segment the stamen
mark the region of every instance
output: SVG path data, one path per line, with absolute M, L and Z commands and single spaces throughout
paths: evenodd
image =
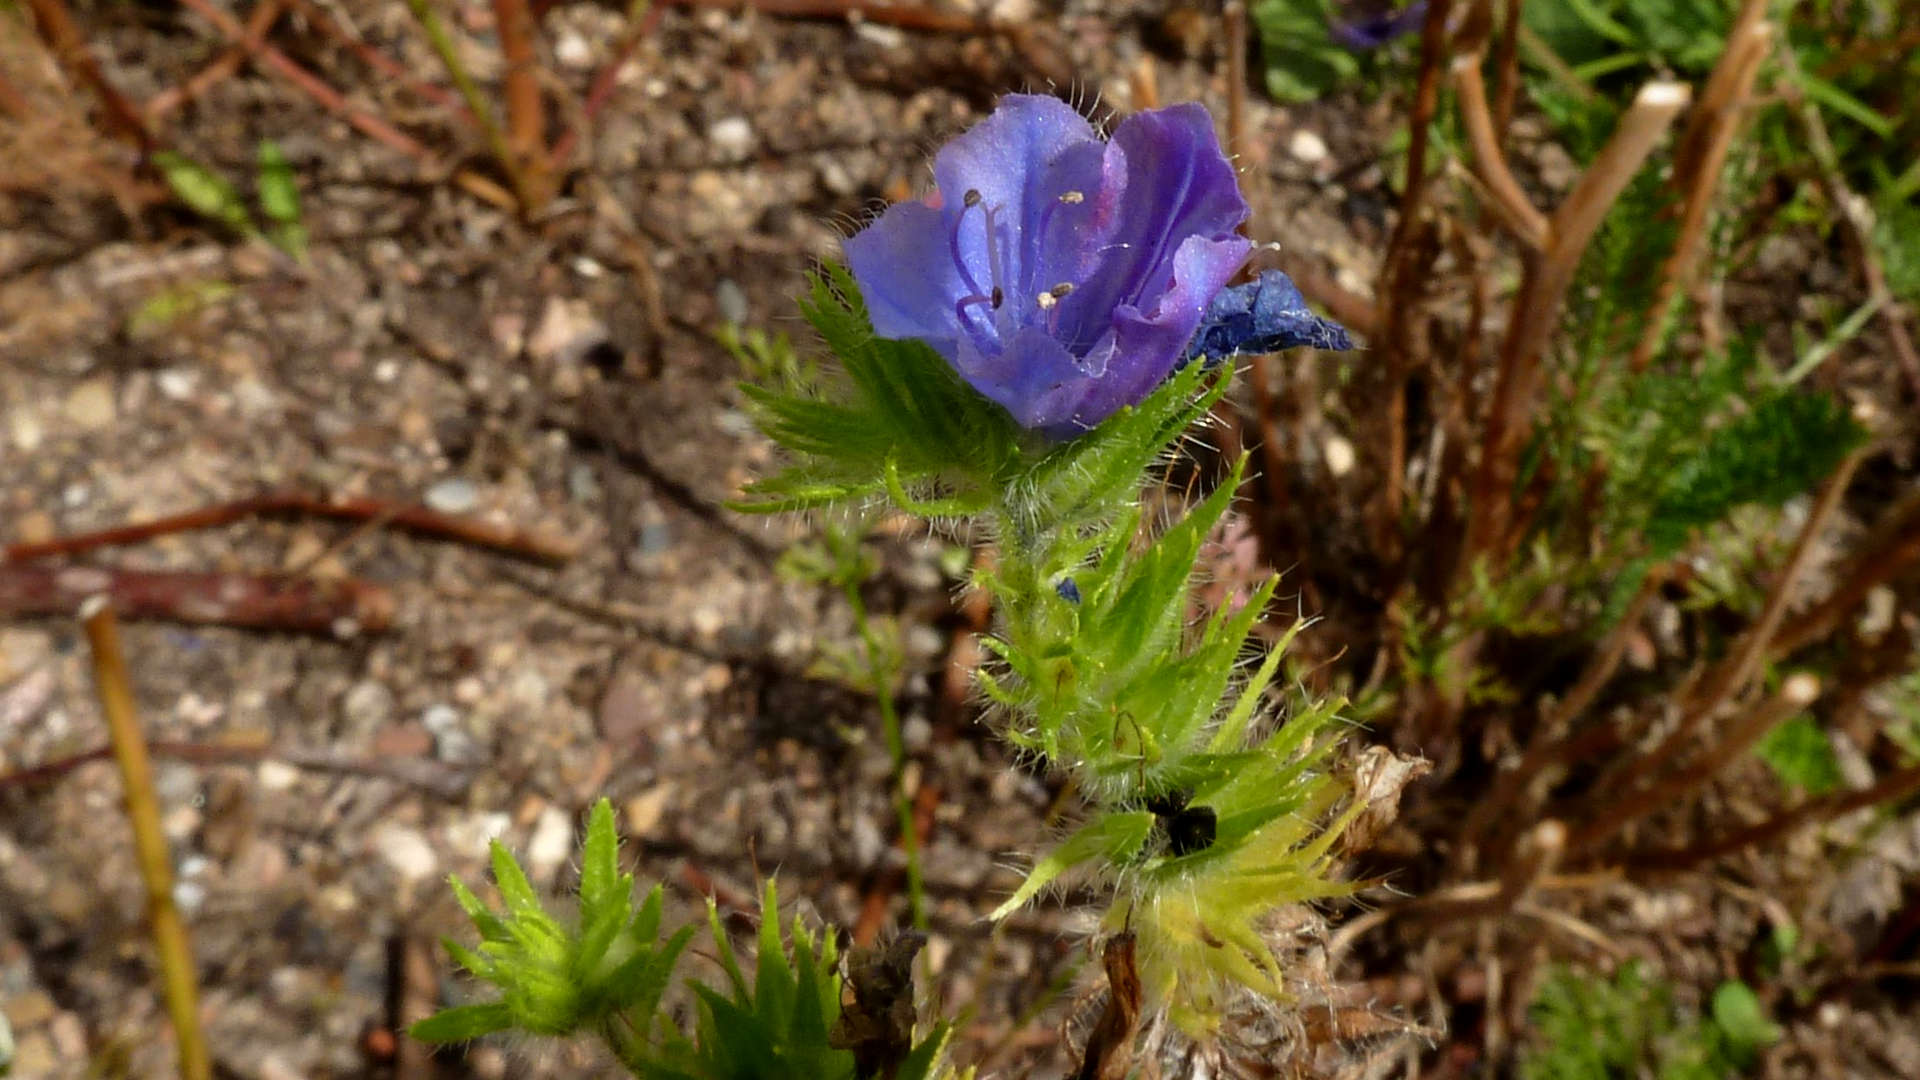
M 1076 205 L 1084 202 L 1085 194 L 1077 190 L 1070 190 L 1058 196 L 1055 201 L 1046 205 L 1042 212 L 1036 235 L 1036 239 L 1030 250 L 1046 251 L 1050 226 L 1054 215 L 1061 205 Z M 1040 260 L 1035 259 L 1034 264 L 1024 267 L 1020 286 L 1023 293 L 1031 290 L 1033 284 L 1032 279 Z
M 1069 282 L 1061 282 L 1053 286 L 1048 294 L 1057 299 L 1063 298 L 1072 293 L 1075 286 Z
M 990 298 L 990 302 L 992 309 L 997 310 L 1002 306 L 1004 299 L 1004 294 L 1002 288 L 997 285 L 992 288 Z
M 972 294 L 984 296 L 984 292 L 977 281 L 973 278 L 960 252 L 959 243 L 960 232 L 970 211 L 980 203 L 980 193 L 974 189 L 969 189 L 963 198 L 963 209 L 956 218 L 948 238 L 950 257 L 960 275 Z
M 1044 311 L 1051 310 L 1058 302 L 1058 298 L 1050 291 L 1039 294 L 1036 298 L 1036 302 L 1039 308 Z
M 1001 266 L 1000 255 L 996 239 L 995 208 L 988 208 L 984 211 L 985 217 L 985 229 L 986 255 L 990 278 L 993 284 L 994 308 L 998 309 L 1002 292 L 1002 283 L 1006 277 Z

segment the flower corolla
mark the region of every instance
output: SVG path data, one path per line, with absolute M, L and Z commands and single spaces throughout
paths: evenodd
M 1187 104 L 1135 113 L 1103 141 L 1088 121 L 1066 103 L 1044 95 L 1008 95 L 988 118 L 949 142 L 934 158 L 935 191 L 923 199 L 896 204 L 844 244 L 848 262 L 880 337 L 921 340 L 943 356 L 970 385 L 1005 408 L 1020 425 L 1058 439 L 1071 437 L 1151 393 L 1185 358 L 1209 304 L 1246 261 L 1252 244 L 1234 231 L 1249 213 L 1204 107 Z

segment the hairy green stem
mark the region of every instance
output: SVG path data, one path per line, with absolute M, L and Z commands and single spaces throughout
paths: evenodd
M 928 925 L 925 907 L 924 886 L 917 831 L 915 826 L 912 802 L 905 788 L 906 753 L 893 692 L 895 670 L 884 660 L 857 582 L 851 580 L 843 582 L 843 591 L 853 613 L 867 658 L 882 719 L 884 736 L 892 767 L 892 786 L 902 850 L 906 860 L 907 888 L 912 924 L 923 931 Z

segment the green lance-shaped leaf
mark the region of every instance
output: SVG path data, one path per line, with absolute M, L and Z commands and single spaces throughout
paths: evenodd
M 231 183 L 199 163 L 176 152 L 162 151 L 153 155 L 153 160 L 171 189 L 181 202 L 198 214 L 225 225 L 243 235 L 253 235 L 257 230 L 239 192 Z
M 1151 812 L 1133 811 L 1103 815 L 1080 829 L 1053 851 L 1042 857 L 1016 892 L 989 916 L 995 920 L 1003 919 L 1018 909 L 1063 873 L 1082 862 L 1098 858 L 1114 861 L 1130 859 L 1141 850 L 1153 829 L 1155 818 Z

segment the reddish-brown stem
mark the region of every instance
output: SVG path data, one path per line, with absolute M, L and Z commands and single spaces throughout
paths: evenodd
M 1538 392 L 1540 356 L 1559 319 L 1561 306 L 1582 255 L 1605 215 L 1690 98 L 1686 84 L 1655 81 L 1644 86 L 1610 138 L 1548 223 L 1546 249 L 1523 255 L 1523 276 L 1503 345 L 1482 443 L 1482 456 L 1473 487 L 1474 513 L 1456 570 L 1456 577 L 1482 556 L 1505 545 L 1513 522 L 1512 489 L 1517 475 L 1518 455 L 1530 429 L 1529 418 Z
M 1500 27 L 1500 35 L 1496 42 L 1494 58 L 1497 75 L 1493 117 L 1496 130 L 1505 133 L 1512 117 L 1519 88 L 1518 46 L 1519 32 L 1522 22 L 1522 0 L 1505 0 Z
M 68 615 L 90 596 L 106 596 L 123 617 L 329 635 L 384 631 L 390 626 L 397 605 L 392 594 L 381 586 L 353 579 L 327 580 L 268 575 L 174 571 L 146 571 L 98 567 L 0 564 L 0 617 Z
M 1675 179 L 1685 193 L 1677 242 L 1662 266 L 1644 330 L 1629 360 L 1630 371 L 1644 372 L 1666 338 L 1673 299 L 1688 283 L 1699 260 L 1711 207 L 1726 160 L 1741 125 L 1758 72 L 1771 49 L 1773 27 L 1764 20 L 1767 0 L 1746 0 L 1726 47 L 1690 119 L 1675 155 Z
M 569 167 L 583 133 L 580 127 L 591 123 L 605 107 L 617 85 L 620 72 L 631 59 L 641 42 L 657 28 L 665 8 L 664 3 L 650 3 L 642 20 L 628 29 L 606 65 L 597 72 L 590 84 L 579 114 L 579 126 L 570 126 L 561 133 L 552 146 L 549 157 L 555 172 Z
M 283 11 L 287 0 L 263 0 L 250 11 L 244 27 L 243 39 L 227 48 L 212 62 L 184 83 L 164 90 L 150 98 L 144 106 L 147 117 L 157 121 L 183 105 L 195 100 L 232 75 L 246 60 L 249 50 L 258 47 Z
M 1861 604 L 1874 588 L 1890 580 L 1920 561 L 1920 497 L 1912 497 L 1892 515 L 1893 523 L 1874 547 L 1856 558 L 1840 578 L 1842 583 L 1816 605 L 1783 624 L 1769 645 L 1771 656 L 1785 656 L 1833 632 L 1843 618 Z
M 1460 110 L 1473 152 L 1472 166 L 1476 175 L 1491 196 L 1491 205 L 1508 228 L 1531 248 L 1544 249 L 1549 241 L 1549 220 L 1532 204 L 1513 175 L 1500 146 L 1481 71 L 1482 54 L 1474 52 L 1461 55 L 1454 61 L 1454 80 L 1459 91 Z
M 1806 826 L 1827 821 L 1869 807 L 1896 802 L 1920 791 L 1920 763 L 1890 773 L 1868 788 L 1824 796 L 1810 800 L 1775 816 L 1697 845 L 1682 848 L 1642 851 L 1628 855 L 1624 861 L 1628 868 L 1637 870 L 1676 871 L 1689 869 L 1750 847 L 1768 845 Z
M 524 194 L 542 202 L 549 196 L 552 170 L 546 147 L 544 105 L 540 89 L 540 72 L 535 49 L 536 28 L 526 0 L 491 0 L 505 65 L 504 88 L 507 125 L 506 135 L 508 150 L 514 160 L 508 164 L 523 180 Z M 529 214 L 539 211 L 540 205 L 522 207 Z
M 313 0 L 291 0 L 302 16 L 318 31 L 347 49 L 369 67 L 424 100 L 455 113 L 463 123 L 473 124 L 476 120 L 469 108 L 453 93 L 441 86 L 421 80 L 412 70 L 344 28 Z
M 1424 210 L 1428 183 L 1428 134 L 1438 107 L 1441 76 L 1446 64 L 1446 32 L 1451 0 L 1437 0 L 1429 6 L 1422 28 L 1420 67 L 1410 119 L 1406 180 L 1395 227 L 1386 253 L 1373 321 L 1381 330 L 1386 353 L 1387 402 L 1382 419 L 1386 444 L 1383 485 L 1374 524 L 1377 542 L 1386 552 L 1398 552 L 1398 530 L 1403 511 L 1406 452 L 1405 418 L 1407 385 L 1412 359 L 1412 338 L 1409 331 L 1415 239 Z
M 294 746 L 277 746 L 261 741 L 207 742 L 150 741 L 147 748 L 154 757 L 197 765 L 253 764 L 271 759 L 308 771 L 385 778 L 426 790 L 444 799 L 458 799 L 470 785 L 468 773 L 431 759 L 353 757 L 333 748 L 317 749 Z M 53 761 L 0 774 L 0 788 L 37 786 L 55 782 L 86 764 L 112 757 L 112 746 L 103 746 Z
M 1540 722 L 1530 738 L 1518 766 L 1500 773 L 1489 795 L 1477 803 L 1469 813 L 1461 832 L 1462 849 L 1475 855 L 1494 849 L 1487 834 L 1496 824 L 1507 820 L 1513 803 L 1569 745 L 1567 735 L 1617 671 L 1631 639 L 1639 632 L 1642 615 L 1668 576 L 1668 568 L 1663 566 L 1648 573 L 1623 615 L 1594 652 L 1569 691 Z M 1513 816 L 1525 821 L 1532 815 L 1525 811 Z M 1475 872 L 1469 857 L 1465 873 Z
M 144 154 L 153 152 L 160 145 L 137 108 L 106 76 L 62 0 L 27 0 L 41 35 L 63 68 L 95 93 L 106 112 L 109 130 L 134 145 Z
M 374 498 L 329 499 L 299 492 L 281 492 L 252 497 L 137 524 L 31 543 L 17 543 L 4 548 L 5 562 L 17 562 L 57 555 L 68 555 L 103 547 L 135 543 L 163 535 L 216 527 L 252 517 L 287 514 L 321 517 L 357 522 L 384 522 L 421 535 L 461 542 L 536 561 L 563 562 L 573 557 L 579 549 L 573 541 L 548 532 L 534 532 L 441 513 L 419 506 Z
M 442 167 L 437 157 L 424 145 L 379 117 L 355 107 L 336 89 L 268 44 L 260 42 L 247 49 L 250 58 L 257 64 L 285 79 L 316 102 L 367 136 L 394 150 L 420 161 L 430 172 Z M 451 180 L 468 193 L 504 209 L 515 209 L 518 205 L 514 195 L 490 180 L 462 169 L 453 173 Z M 231 15 L 206 0 L 181 0 L 182 4 L 209 21 L 231 41 L 245 45 L 245 30 Z
M 1608 799 L 1606 812 L 1595 814 L 1569 841 L 1569 851 L 1577 856 L 1591 853 L 1626 827 L 1656 811 L 1671 806 L 1713 778 L 1723 768 L 1746 753 L 1779 724 L 1809 707 L 1821 693 L 1819 679 L 1803 672 L 1788 678 L 1779 692 L 1745 714 L 1707 748 L 1693 764 L 1638 791 L 1623 785 L 1617 788 L 1618 797 Z

